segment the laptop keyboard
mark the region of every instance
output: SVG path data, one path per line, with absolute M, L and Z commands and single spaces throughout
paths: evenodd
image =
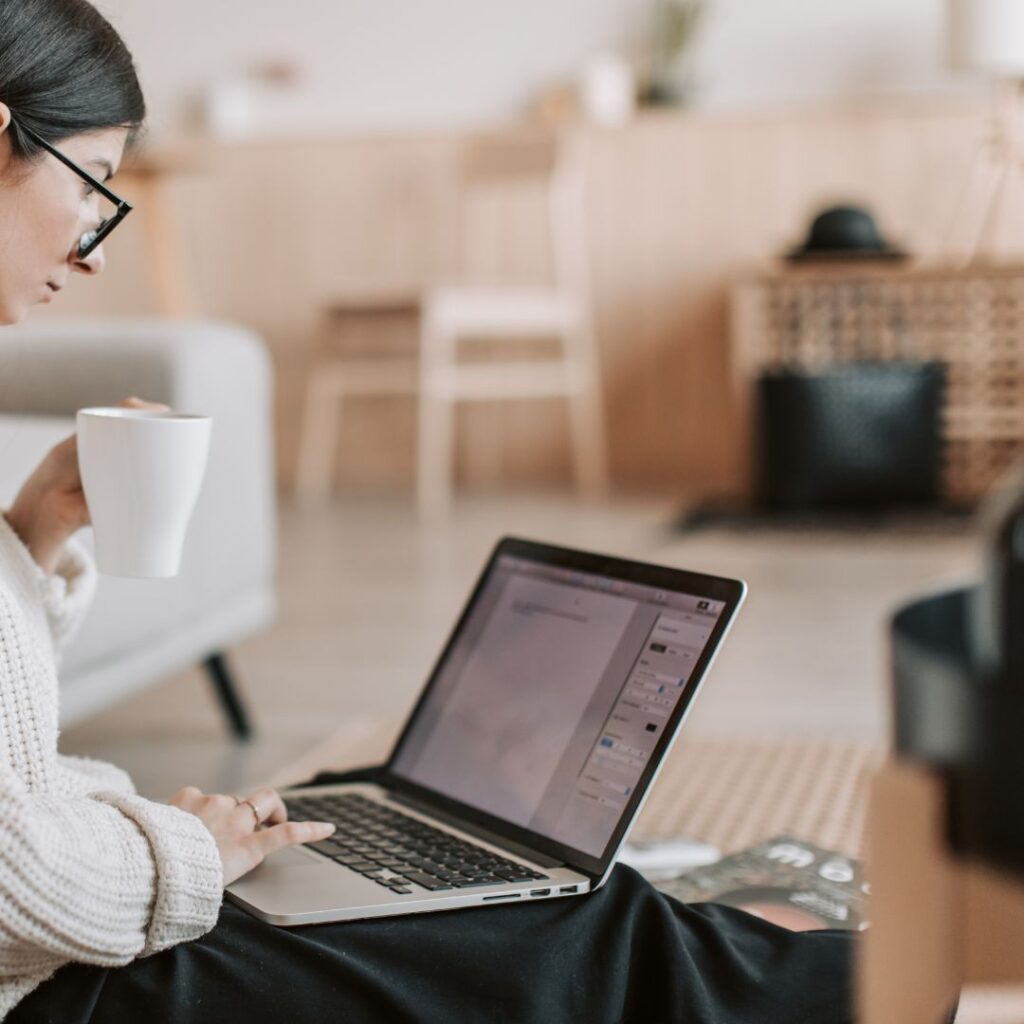
M 307 845 L 313 850 L 351 869 L 398 894 L 410 894 L 422 889 L 433 892 L 507 883 L 540 880 L 548 877 L 386 806 L 356 794 L 330 794 L 322 796 L 306 795 L 285 800 L 290 819 L 333 822 L 337 831 L 328 839 Z

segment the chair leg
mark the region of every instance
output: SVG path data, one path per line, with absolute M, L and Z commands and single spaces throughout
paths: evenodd
M 593 337 L 589 334 L 572 338 L 567 348 L 576 354 L 580 376 L 577 390 L 568 396 L 571 439 L 574 467 L 578 490 L 584 497 L 595 498 L 605 497 L 609 489 L 606 436 L 599 374 L 595 369 L 596 356 Z
M 204 667 L 209 675 L 219 702 L 226 717 L 232 733 L 237 740 L 245 741 L 252 737 L 252 729 L 247 712 L 238 692 L 237 686 L 227 662 L 225 653 L 218 652 L 208 657 L 204 663 Z
M 582 495 L 589 498 L 599 498 L 607 496 L 609 488 L 603 420 L 599 406 L 600 397 L 591 385 L 585 391 L 569 397 L 573 450 L 577 488 Z
M 428 303 L 423 312 L 420 328 L 420 370 L 417 436 L 416 499 L 418 517 L 422 521 L 438 520 L 448 513 L 451 505 L 454 419 L 454 401 L 449 389 L 450 381 L 445 379 L 454 369 L 456 337 L 444 324 L 438 322 L 436 312 Z
M 419 403 L 417 489 L 418 514 L 422 520 L 437 520 L 449 512 L 452 498 L 452 481 L 454 404 L 450 398 L 432 393 L 427 386 L 420 392 Z
M 330 491 L 335 447 L 340 424 L 342 399 L 340 394 L 334 394 L 325 381 L 310 380 L 307 388 L 295 478 L 295 493 L 299 498 L 312 499 L 325 499 Z

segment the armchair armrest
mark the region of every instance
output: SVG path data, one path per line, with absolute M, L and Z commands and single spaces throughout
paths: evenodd
M 245 328 L 216 322 L 154 319 L 75 319 L 4 329 L 0 344 L 0 414 L 72 419 L 79 408 L 92 405 L 114 405 L 128 395 L 163 402 L 178 410 L 212 416 L 213 427 L 207 472 L 190 529 L 186 551 L 187 567 L 200 605 L 224 592 L 226 578 L 268 581 L 276 571 L 276 515 L 273 458 L 273 376 L 268 352 L 260 339 Z
M 134 319 L 74 319 L 5 329 L 0 345 L 0 412 L 47 416 L 73 416 L 79 408 L 92 405 L 111 405 L 131 395 L 165 403 L 184 411 L 203 412 L 221 419 L 238 407 L 268 400 L 271 380 L 269 359 L 259 338 L 241 327 L 211 322 Z

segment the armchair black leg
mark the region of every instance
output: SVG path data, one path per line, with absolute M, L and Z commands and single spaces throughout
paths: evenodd
M 236 684 L 227 662 L 226 657 L 223 653 L 215 653 L 206 659 L 204 665 L 209 675 L 219 702 L 227 718 L 233 736 L 242 742 L 251 738 L 252 730 L 246 709 L 240 698 Z

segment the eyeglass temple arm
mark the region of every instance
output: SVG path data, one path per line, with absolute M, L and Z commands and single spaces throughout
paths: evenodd
M 85 180 L 102 195 L 117 207 L 119 214 L 123 206 L 125 214 L 133 209 L 132 205 L 111 191 L 104 183 L 76 164 L 58 149 L 47 142 L 31 129 L 19 121 L 18 128 L 37 144 L 76 174 Z

